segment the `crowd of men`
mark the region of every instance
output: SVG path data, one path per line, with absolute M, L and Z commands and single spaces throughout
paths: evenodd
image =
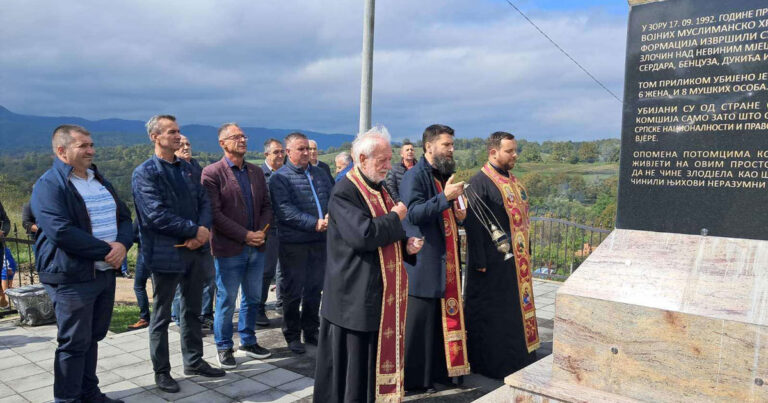
M 139 243 L 135 288 L 142 316 L 133 328 L 148 327 L 150 355 L 158 388 L 171 394 L 181 389 L 170 373 L 168 327 L 173 319 L 179 322 L 184 374 L 218 378 L 237 366 L 235 353 L 262 360 L 272 353 L 258 343 L 255 326 L 270 324 L 264 309 L 271 281 L 276 280 L 283 335 L 290 351 L 303 355 L 307 344 L 318 346 L 314 401 L 401 401 L 405 390 L 434 392 L 436 383 L 445 383 L 474 371 L 498 379 L 534 361 L 538 340 L 529 263 L 527 192 L 509 171 L 515 166 L 517 145 L 511 133 L 495 132 L 487 140 L 488 162 L 469 182 L 469 187 L 489 208 L 482 212 L 462 198 L 468 184 L 454 181 L 453 128 L 431 124 L 423 133 L 424 155 L 416 161 L 413 143 L 402 144 L 400 163 L 392 166 L 391 138 L 386 128 L 379 126 L 357 136 L 350 152 L 340 153 L 335 160 L 336 175 L 317 156 L 317 143 L 297 132 L 264 143 L 265 162 L 260 167 L 245 161 L 249 138 L 236 123 L 224 123 L 217 132 L 223 158 L 203 168 L 192 158 L 189 141 L 181 134 L 174 115 L 156 115 L 145 124 L 155 153 L 133 171 L 132 188 L 136 216 L 133 222 L 129 210 L 93 163 L 94 143 L 87 129 L 74 125 L 60 125 L 53 133 L 54 164 L 35 184 L 29 209 L 36 219 L 36 263 L 40 278 L 53 302 L 58 326 L 58 344 L 54 364 L 54 397 L 57 402 L 117 402 L 100 392 L 96 373 L 98 342 L 106 336 L 114 304 L 115 276 L 135 240 Z M 512 247 L 514 260 L 499 251 L 483 219 L 489 209 L 500 222 Z M 459 226 L 466 227 L 468 242 L 466 302 L 460 286 Z M 217 352 L 218 368 L 202 359 L 202 328 L 212 326 Z M 240 343 L 235 347 L 233 318 L 239 292 L 240 306 L 237 327 Z M 153 280 L 153 306 L 150 314 L 145 285 L 148 278 Z

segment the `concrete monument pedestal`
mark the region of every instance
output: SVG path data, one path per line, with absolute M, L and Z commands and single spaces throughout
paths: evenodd
M 768 401 L 768 387 L 768 323 L 768 241 L 753 240 L 627 230 L 615 230 L 557 292 L 556 303 L 553 355 L 508 377 L 505 381 L 513 390 L 513 395 L 532 401 L 665 401 Z
M 768 200 L 768 44 L 768 4 L 763 0 L 628 0 L 631 7 L 628 32 L 617 222 L 617 228 L 556 292 L 553 355 L 505 378 L 510 401 L 580 401 L 600 402 L 637 401 L 665 402 L 768 401 L 768 264 L 768 216 L 762 212 Z M 734 108 L 750 112 L 733 113 Z

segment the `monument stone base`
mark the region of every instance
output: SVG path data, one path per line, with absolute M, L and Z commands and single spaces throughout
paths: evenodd
M 510 401 L 624 402 L 637 401 L 669 402 L 678 401 L 768 401 L 768 329 L 768 241 L 616 229 L 557 291 L 552 355 L 506 378 L 505 382 L 510 388 Z

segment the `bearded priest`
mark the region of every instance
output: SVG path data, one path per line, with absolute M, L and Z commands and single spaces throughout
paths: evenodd
M 535 361 L 539 340 L 535 311 L 530 264 L 529 231 L 529 206 L 527 191 L 511 172 L 517 160 L 517 142 L 512 134 L 504 132 L 495 132 L 487 139 L 488 162 L 469 181 L 467 193 L 472 192 L 488 207 L 484 212 L 479 211 L 482 206 L 471 202 L 465 223 L 468 246 L 467 251 L 466 312 L 469 358 L 473 371 L 492 378 L 500 379 Z M 499 223 L 511 244 L 512 257 L 497 250 L 497 246 L 489 233 L 490 223 L 481 221 L 483 217 Z M 488 217 L 488 211 L 496 218 Z
M 352 146 L 353 168 L 334 186 L 329 203 L 328 245 L 315 378 L 314 402 L 400 402 L 403 396 L 405 319 L 408 287 L 408 278 L 403 261 L 412 259 L 422 246 L 422 241 L 415 238 L 407 239 L 401 221 L 405 218 L 407 210 L 403 203 L 395 204 L 382 183 L 391 167 L 392 154 L 389 133 L 385 127 L 378 126 L 357 137 Z

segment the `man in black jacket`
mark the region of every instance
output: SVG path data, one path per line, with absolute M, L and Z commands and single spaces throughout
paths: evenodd
M 406 140 L 402 144 L 400 152 L 401 158 L 401 162 L 392 167 L 392 168 L 388 173 L 386 179 L 386 186 L 391 195 L 396 201 L 400 201 L 400 185 L 402 178 L 406 171 L 413 167 L 416 164 L 414 146 L 410 141 Z
M 32 210 L 40 227 L 35 249 L 36 265 L 40 278 L 53 303 L 58 327 L 58 343 L 54 363 L 54 397 L 56 402 L 117 402 L 100 392 L 96 372 L 99 342 L 106 336 L 111 319 L 115 292 L 115 276 L 132 244 L 132 230 L 130 212 L 127 207 L 118 197 L 111 184 L 103 178 L 93 164 L 94 149 L 90 134 L 85 128 L 73 125 L 62 125 L 53 130 L 52 145 L 55 156 L 53 167 L 44 173 L 34 186 L 31 201 Z
M 351 149 L 356 165 L 334 188 L 329 204 L 328 259 L 325 278 L 322 313 L 315 379 L 314 402 L 369 402 L 398 399 L 402 394 L 404 316 L 407 291 L 407 274 L 403 265 L 406 250 L 411 255 L 420 249 L 421 241 L 414 238 L 405 243 L 406 235 L 401 223 L 406 213 L 406 205 L 392 201 L 383 185 L 383 180 L 391 164 L 391 151 L 388 131 L 383 127 L 375 127 L 355 140 Z
M 267 300 L 271 283 L 274 278 L 276 285 L 276 309 L 282 309 L 282 304 L 280 290 L 280 268 L 278 256 L 279 252 L 279 239 L 277 226 L 273 214 L 273 219 L 267 232 L 266 247 L 266 253 L 262 287 L 261 302 L 257 305 L 256 324 L 262 326 L 268 326 L 270 322 L 265 310 Z M 269 138 L 264 144 L 264 150 L 265 160 L 261 167 L 266 179 L 267 184 L 272 174 L 283 166 L 285 159 L 285 151 L 281 142 L 273 138 Z
M 463 316 L 459 273 L 457 224 L 466 218 L 466 210 L 457 208 L 455 201 L 463 192 L 463 182 L 453 183 L 454 168 L 453 149 L 454 130 L 447 126 L 436 124 L 425 129 L 423 136 L 425 155 L 403 176 L 401 197 L 408 208 L 407 218 L 402 222 L 408 237 L 424 237 L 424 245 L 415 264 L 405 264 L 409 277 L 408 312 L 406 322 L 406 357 L 405 390 L 434 389 L 434 381 L 446 381 L 448 376 L 459 376 L 469 373 L 469 366 L 466 354 L 466 334 L 463 328 Z M 450 356 L 451 360 L 447 361 L 445 356 Z

